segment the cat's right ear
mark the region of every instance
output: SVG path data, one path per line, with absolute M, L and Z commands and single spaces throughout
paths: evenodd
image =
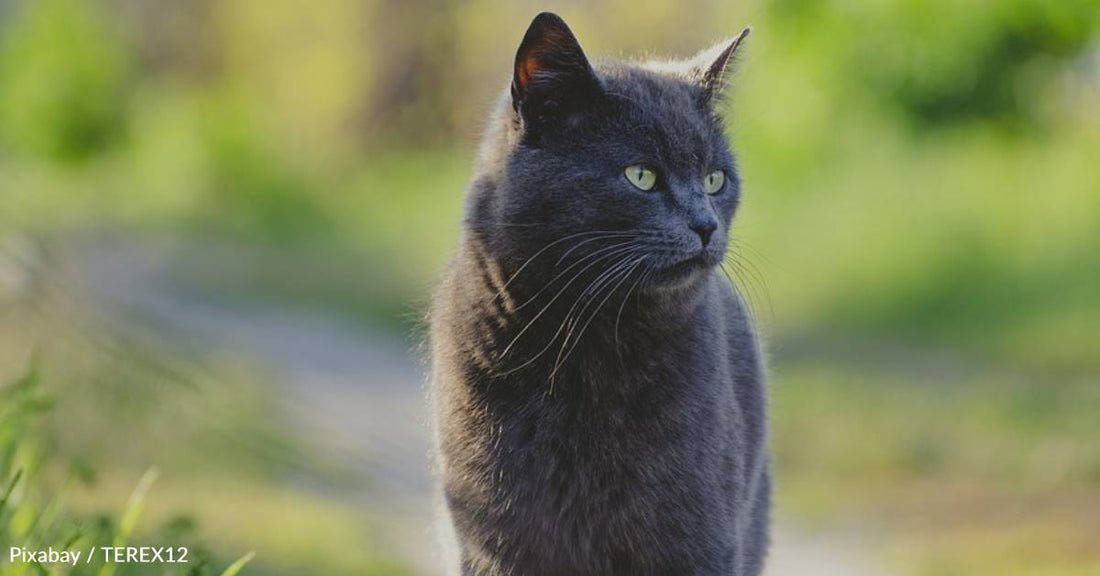
M 600 92 L 600 83 L 578 41 L 564 21 L 554 13 L 544 12 L 537 15 L 530 25 L 517 51 L 511 88 L 512 103 L 515 110 L 528 121 L 540 121 L 548 114 L 575 111 Z

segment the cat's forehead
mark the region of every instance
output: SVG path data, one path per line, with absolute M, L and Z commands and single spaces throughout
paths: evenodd
M 701 89 L 689 80 L 684 71 L 679 68 L 652 63 L 638 64 L 619 62 L 600 64 L 596 68 L 606 92 L 629 101 L 643 111 L 664 114 L 674 111 L 686 116 L 697 116 L 705 110 L 701 106 Z
M 613 62 L 599 65 L 595 67 L 605 91 L 627 108 L 627 120 L 662 136 L 661 140 L 670 153 L 701 155 L 711 155 L 714 142 L 714 136 L 721 131 L 716 130 L 715 119 L 702 97 L 702 91 L 683 68 L 674 65 Z

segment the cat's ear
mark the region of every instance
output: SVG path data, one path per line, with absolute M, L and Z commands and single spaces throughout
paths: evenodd
M 600 83 L 576 38 L 563 20 L 553 13 L 544 12 L 537 15 L 529 26 L 516 54 L 513 80 L 511 86 L 512 103 L 515 110 L 526 117 L 533 113 L 542 113 L 547 103 L 556 108 L 565 105 L 582 103 L 600 91 Z
M 746 27 L 739 35 L 732 40 L 728 40 L 702 52 L 693 59 L 692 74 L 702 89 L 704 98 L 707 103 L 711 103 L 722 94 L 729 84 L 729 79 L 732 74 L 732 65 L 736 53 L 751 32 L 751 27 Z

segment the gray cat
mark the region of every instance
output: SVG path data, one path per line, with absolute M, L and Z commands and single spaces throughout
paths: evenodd
M 447 522 L 458 546 L 453 572 L 471 576 L 759 575 L 768 545 L 770 492 L 764 373 L 746 306 L 718 269 L 727 248 L 729 226 L 740 199 L 740 181 L 716 108 L 727 80 L 727 66 L 748 32 L 687 62 L 632 64 L 613 61 L 592 66 L 562 19 L 546 12 L 535 17 L 518 50 L 511 89 L 494 114 L 469 191 L 462 238 L 436 295 L 431 320 L 432 392 L 436 422 L 437 457 Z

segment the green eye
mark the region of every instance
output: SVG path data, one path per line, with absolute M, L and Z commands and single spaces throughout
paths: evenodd
M 644 191 L 648 191 L 654 188 L 657 178 L 656 172 L 650 169 L 640 165 L 633 165 L 626 168 L 624 173 L 627 179 L 637 188 Z
M 725 173 L 721 170 L 717 170 L 703 177 L 703 185 L 704 191 L 708 194 L 715 194 L 721 190 L 725 182 Z

